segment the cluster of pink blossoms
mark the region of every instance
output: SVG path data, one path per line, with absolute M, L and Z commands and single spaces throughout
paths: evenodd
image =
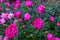
M 55 38 L 52 34 L 48 33 L 47 35 L 47 39 L 50 40 L 60 40 L 60 38 L 56 37 Z
M 18 12 L 10 13 L 12 12 L 8 13 L 1 13 L 1 14 L 0 18 L 1 16 L 0 20 L 0 24 L 2 24 L 6 23 L 6 22 L 8 19 L 11 20 L 15 17 L 18 19 L 19 19 L 20 22 L 22 22 L 22 17 L 21 19 L 22 12 L 20 11 L 16 11 Z M 5 31 L 5 35 L 4 40 L 7 40 L 8 38 L 12 38 L 16 36 L 17 34 L 18 36 L 18 28 L 16 24 L 14 24 L 18 21 L 16 20 L 14 20 L 13 24 L 11 24 L 7 27 Z M 42 18 L 37 18 L 33 21 L 32 25 L 33 23 L 33 27 L 39 30 L 44 27 L 44 20 L 43 22 Z M 13 9 L 15 10 L 21 6 L 21 4 L 20 0 L 15 0 L 17 1 L 12 4 L 9 3 L 11 2 L 7 2 L 6 1 L 5 6 L 11 6 L 11 4 L 14 8 Z M 37 10 L 36 8 L 37 12 L 41 15 L 42 13 L 43 15 L 46 8 L 44 5 L 40 4 L 37 8 Z M 30 13 L 26 12 L 24 15 L 24 19 L 23 17 L 24 21 L 28 21 L 32 18 Z M 54 38 L 52 34 L 47 34 L 47 39 L 50 40 L 60 40 L 60 38 L 55 37 Z M 26 7 L 30 7 L 34 5 L 33 4 L 32 0 L 26 0 L 25 5 Z M 51 22 L 55 21 L 55 18 L 53 16 L 50 16 L 50 21 L 53 21 Z M 56 25 L 60 27 L 60 22 L 56 22 L 58 23 Z M 1 4 L 2 3 L 6 0 L 0 0 Z M 7 11 L 11 9 L 6 8 L 6 12 Z M 2 8 L 0 5 L 0 10 L 1 12 Z M 0 36 L 0 40 L 2 40 L 2 36 Z M 26 28 L 26 25 L 23 25 L 24 28 Z

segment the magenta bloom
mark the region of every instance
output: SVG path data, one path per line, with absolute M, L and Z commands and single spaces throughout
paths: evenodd
M 6 6 L 10 6 L 10 3 L 8 2 L 5 3 Z
M 4 0 L 0 0 L 0 2 L 4 2 Z
M 33 2 L 31 1 L 26 1 L 25 4 L 28 8 L 29 7 L 33 6 Z
M 9 25 L 6 29 L 5 34 L 8 38 L 12 38 L 16 36 L 18 33 L 18 28 L 14 22 L 13 24 Z
M 16 2 L 15 7 L 17 8 L 21 6 L 20 2 Z
M 40 5 L 37 7 L 37 11 L 39 14 L 43 14 L 43 13 L 46 8 L 44 5 Z
M 59 23 L 58 21 L 57 26 L 60 27 L 60 22 Z
M 17 11 L 19 12 L 15 12 L 14 14 L 18 19 L 21 15 L 21 11 Z
M 53 36 L 53 35 L 49 33 L 48 35 L 47 33 L 47 38 L 48 40 L 52 40 Z
M 8 19 L 8 14 L 6 13 L 2 13 L 1 16 L 1 18 L 6 19 Z
M 0 24 L 4 24 L 6 21 L 5 19 L 0 19 Z
M 13 13 L 9 13 L 8 16 L 8 17 L 11 21 L 14 16 L 14 14 Z
M 0 6 L 0 12 L 2 10 L 2 6 Z
M 24 16 L 24 20 L 26 21 L 31 19 L 31 15 L 29 13 L 25 13 Z
M 56 19 L 52 16 L 50 16 L 50 21 L 54 21 Z
M 52 34 L 48 33 L 47 35 L 47 39 L 50 40 L 60 40 L 60 38 L 56 37 L 55 38 Z
M 33 23 L 34 28 L 37 28 L 38 30 L 42 28 L 44 25 L 44 23 L 42 19 L 40 18 L 38 18 L 34 20 Z

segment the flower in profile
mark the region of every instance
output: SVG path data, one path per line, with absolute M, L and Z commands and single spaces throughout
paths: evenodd
M 21 15 L 21 11 L 17 11 L 19 12 L 15 12 L 14 14 L 18 19 Z
M 50 16 L 50 21 L 54 22 L 53 21 L 56 19 L 52 16 Z
M 6 21 L 5 19 L 0 19 L 0 24 L 4 24 Z
M 17 36 L 18 32 L 18 28 L 16 24 L 14 23 L 10 25 L 6 28 L 5 33 L 5 35 L 9 38 L 15 38 L 13 37 Z
M 37 8 L 37 12 L 40 14 L 44 14 L 43 13 L 46 8 L 45 6 L 41 4 L 41 6 L 40 4 Z
M 25 13 L 24 16 L 24 21 L 30 20 L 31 19 L 31 15 L 29 13 Z
M 11 21 L 14 16 L 14 14 L 13 13 L 9 13 L 8 16 L 8 17 Z
M 8 13 L 2 13 L 1 16 L 1 18 L 6 19 L 8 19 Z
M 38 18 L 34 20 L 33 23 L 34 28 L 37 28 L 38 30 L 42 28 L 44 25 L 44 23 L 42 19 L 40 18 Z
M 57 22 L 57 26 L 60 27 L 60 22 Z
M 33 6 L 33 2 L 28 0 L 25 2 L 25 6 L 29 7 Z

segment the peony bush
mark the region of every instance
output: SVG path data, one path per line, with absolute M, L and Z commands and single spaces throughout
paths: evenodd
M 0 40 L 60 40 L 60 2 L 59 4 L 60 1 L 56 0 L 51 1 L 53 0 L 0 0 Z

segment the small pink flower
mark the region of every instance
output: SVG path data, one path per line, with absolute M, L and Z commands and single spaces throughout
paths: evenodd
M 14 16 L 14 14 L 13 13 L 9 13 L 8 16 L 8 17 L 11 21 Z
M 4 24 L 6 21 L 5 19 L 0 19 L 0 24 Z
M 18 18 L 20 18 L 21 14 L 21 11 L 17 11 L 19 12 L 15 12 L 14 15 Z
M 58 21 L 57 26 L 60 27 L 60 22 L 59 23 Z
M 7 36 L 6 37 L 5 35 L 4 40 L 9 40 Z
M 19 22 L 22 22 L 24 20 L 21 18 L 20 17 Z
M 52 16 L 50 16 L 50 21 L 54 21 L 56 19 Z
M 8 19 L 8 13 L 2 13 L 1 16 L 1 18 L 6 19 Z
M 28 8 L 29 7 L 33 6 L 33 2 L 31 1 L 26 1 L 25 4 Z
M 17 10 L 17 7 L 14 7 L 14 10 Z
M 17 20 L 15 18 L 14 23 L 15 23 L 19 20 Z
M 25 13 L 24 16 L 24 20 L 26 21 L 31 19 L 31 15 L 29 13 Z
M 10 6 L 10 3 L 8 2 L 5 3 L 6 6 Z
M 37 11 L 39 14 L 43 14 L 43 13 L 46 8 L 44 5 L 40 5 L 37 7 Z
M 42 28 L 44 25 L 44 23 L 42 19 L 40 18 L 38 18 L 34 20 L 33 23 L 34 28 L 37 28 L 38 30 Z
M 0 12 L 2 10 L 2 6 L 0 6 Z
M 50 40 L 52 40 L 53 36 L 52 34 L 48 33 L 47 35 L 47 39 Z
M 16 2 L 15 7 L 17 8 L 21 6 L 20 2 Z
M 18 32 L 18 28 L 15 23 L 14 23 L 10 25 L 6 28 L 5 33 L 5 35 L 9 38 L 15 38 L 13 37 L 17 36 Z
M 23 28 L 26 28 L 26 25 L 23 25 Z
M 0 35 L 0 40 L 2 40 L 2 35 Z
M 11 9 L 7 8 L 4 10 L 8 11 Z
M 16 0 L 16 2 L 20 2 L 22 0 Z
M 3 4 L 4 0 L 0 0 L 0 2 L 2 2 Z

